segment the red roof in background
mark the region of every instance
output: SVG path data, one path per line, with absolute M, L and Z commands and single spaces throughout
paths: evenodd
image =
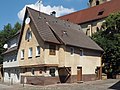
M 70 14 L 59 17 L 60 18 L 64 20 L 66 20 L 74 23 L 79 24 L 87 22 L 94 20 L 95 20 L 107 17 L 109 14 L 120 11 L 120 0 L 114 0 L 101 4 L 100 5 L 89 8 L 75 12 Z M 103 15 L 98 15 L 98 14 L 102 14 Z

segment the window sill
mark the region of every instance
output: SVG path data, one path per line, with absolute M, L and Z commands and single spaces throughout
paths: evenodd
M 21 58 L 21 60 L 24 60 L 24 58 Z
M 33 57 L 28 57 L 28 59 L 31 59 Z
M 54 56 L 57 54 L 50 54 L 48 55 Z
M 41 56 L 39 55 L 37 55 L 36 58 Z

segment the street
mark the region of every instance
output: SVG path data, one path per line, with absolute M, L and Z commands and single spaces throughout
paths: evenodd
M 109 90 L 107 89 L 112 90 L 120 90 L 120 79 L 108 79 L 110 80 L 105 80 L 91 81 L 80 83 L 73 83 L 71 84 L 67 83 L 63 84 L 59 84 L 44 86 L 27 85 L 25 85 L 24 88 L 22 84 L 20 85 L 12 85 L 0 84 L 0 90 Z

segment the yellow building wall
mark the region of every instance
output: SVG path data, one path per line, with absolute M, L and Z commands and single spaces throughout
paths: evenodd
M 100 68 L 101 64 L 101 59 L 102 58 L 98 57 L 93 56 L 95 57 L 91 56 L 83 56 L 83 59 L 81 59 L 81 63 L 80 63 L 82 67 L 83 72 L 81 73 L 86 74 L 95 74 L 95 69 L 99 66 Z
M 91 6 L 90 7 L 96 6 L 96 0 L 92 0 Z M 99 4 L 106 3 L 104 2 L 110 1 L 112 0 L 99 0 Z
M 39 42 L 41 43 L 38 43 L 38 39 L 37 41 L 35 34 L 34 36 L 34 31 L 31 29 L 34 29 L 30 27 L 31 26 L 26 24 L 24 28 L 22 37 L 20 47 L 19 45 L 18 57 L 17 57 L 19 61 L 19 65 L 21 66 L 36 65 L 40 64 L 44 64 L 44 53 L 43 46 L 44 44 L 41 38 L 39 36 Z M 25 39 L 26 33 L 28 29 L 29 27 L 30 29 L 31 30 L 32 30 L 32 39 L 28 40 L 30 41 L 26 40 Z M 40 57 L 36 57 L 36 46 L 40 46 Z M 32 58 L 28 58 L 28 51 L 31 46 L 32 48 Z M 24 58 L 22 61 L 21 56 L 21 50 L 23 50 L 24 48 Z
M 49 55 L 49 44 L 47 42 L 45 45 L 44 58 L 45 64 L 57 64 L 58 66 L 59 62 L 58 60 L 59 56 L 59 48 L 56 44 L 56 55 Z
M 29 25 L 25 25 L 23 32 L 23 33 L 20 46 L 19 45 L 18 57 L 17 57 L 19 61 L 19 66 L 28 66 L 35 65 L 46 64 L 50 65 L 50 64 L 54 65 L 55 64 L 59 66 L 60 67 L 71 67 L 71 71 L 72 73 L 70 74 L 75 75 L 77 75 L 77 67 L 80 66 L 81 66 L 83 70 L 82 71 L 83 74 L 95 74 L 95 70 L 97 66 L 101 66 L 101 58 L 99 54 L 100 53 L 96 54 L 96 52 L 92 50 L 88 50 L 84 49 L 83 50 L 84 55 L 82 56 L 80 56 L 80 49 L 82 48 L 74 47 L 74 55 L 71 55 L 71 50 L 70 48 L 72 47 L 63 45 L 57 45 L 56 43 L 56 55 L 49 55 L 49 44 L 51 43 L 46 43 L 42 41 L 42 39 L 38 35 L 36 31 L 37 30 L 34 30 L 35 28 L 32 23 Z M 25 39 L 26 33 L 29 27 L 30 29 L 31 27 L 32 33 L 32 39 L 28 41 L 26 40 Z M 46 72 L 42 72 L 42 74 L 39 74 L 39 70 L 35 70 L 35 75 L 45 75 L 49 76 L 49 70 L 45 73 Z M 40 53 L 40 57 L 36 57 L 36 46 L 40 46 L 41 48 L 40 47 L 41 52 Z M 32 58 L 28 58 L 28 51 L 31 46 L 33 50 L 33 53 Z M 24 49 L 24 58 L 22 61 L 20 56 L 22 48 L 23 50 Z M 27 75 L 31 75 L 32 77 L 31 68 L 33 67 L 29 68 L 31 70 L 29 70 L 25 73 L 22 74 L 25 75 L 23 74 Z M 97 25 L 99 25 L 98 22 Z
M 66 53 L 65 50 L 66 52 L 66 47 L 63 45 L 62 44 L 59 48 L 59 58 L 58 59 L 59 63 L 59 67 L 64 67 L 65 65 L 65 57 Z
M 103 19 L 100 20 L 97 20 L 91 23 L 91 22 L 86 23 L 84 24 L 80 24 L 82 29 L 85 34 L 87 34 L 87 36 L 92 36 L 92 33 L 93 35 L 96 31 L 97 33 L 97 28 L 98 26 L 99 30 L 103 29 L 101 27 L 104 21 L 105 23 L 105 20 Z M 88 29 L 89 31 L 90 29 L 89 33 L 86 33 Z
M 67 47 L 66 49 L 67 51 L 65 53 L 65 67 L 71 67 L 72 76 L 73 75 L 77 75 L 77 67 L 80 67 L 78 66 L 82 67 L 82 74 L 95 74 L 95 69 L 99 66 L 101 66 L 101 58 L 100 53 L 94 51 L 83 49 L 83 56 L 80 56 L 80 49 L 76 48 L 73 49 L 75 50 L 74 53 L 75 51 L 74 55 L 71 55 L 70 52 L 70 47 Z

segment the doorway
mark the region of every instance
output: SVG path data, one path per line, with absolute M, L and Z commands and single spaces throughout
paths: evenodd
M 77 79 L 78 83 L 80 81 L 82 81 L 82 67 L 77 67 Z
M 97 67 L 96 70 L 96 78 L 97 80 L 101 79 L 102 73 L 102 68 L 101 67 Z

